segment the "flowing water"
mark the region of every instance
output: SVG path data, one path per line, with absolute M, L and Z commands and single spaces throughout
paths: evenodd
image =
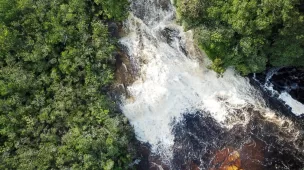
M 303 133 L 296 123 L 268 108 L 260 92 L 250 85 L 249 80 L 238 75 L 232 69 L 228 69 L 222 77 L 218 77 L 214 72 L 206 69 L 210 63 L 204 54 L 198 51 L 194 44 L 191 30 L 186 32 L 175 21 L 175 9 L 169 0 L 132 0 L 131 5 L 131 13 L 128 19 L 124 24 L 124 29 L 127 35 L 119 40 L 129 58 L 132 74 L 136 77 L 134 83 L 127 87 L 128 95 L 122 98 L 121 109 L 134 127 L 137 139 L 144 143 L 148 143 L 152 154 L 158 156 L 157 161 L 150 158 L 149 166 L 141 169 L 203 169 L 222 168 L 223 164 L 216 161 L 226 153 L 236 153 L 237 160 L 241 160 L 241 164 L 234 165 L 246 169 L 276 169 L 304 168 L 303 143 Z
M 260 74 L 258 75 L 254 74 L 253 79 L 261 86 L 264 91 L 269 92 L 270 96 L 274 98 L 277 98 L 289 107 L 292 113 L 298 116 L 303 116 L 304 112 L 304 97 L 303 99 L 304 93 L 303 95 L 304 89 L 304 75 L 303 71 L 296 68 L 291 68 L 285 67 L 287 68 L 278 68 L 270 69 L 265 76 Z

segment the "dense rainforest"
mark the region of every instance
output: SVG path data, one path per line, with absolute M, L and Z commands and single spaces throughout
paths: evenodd
M 199 45 L 213 62 L 211 68 L 219 73 L 223 73 L 227 67 L 232 66 L 244 75 L 254 72 L 260 72 L 265 70 L 267 66 L 275 67 L 292 66 L 304 66 L 304 0 L 175 0 L 175 4 L 178 12 L 178 20 L 184 25 L 186 29 L 193 29 L 195 32 L 195 37 Z
M 128 1 L 124 0 L 0 0 L 0 169 L 112 169 L 126 170 L 132 158 L 132 152 L 128 151 L 129 143 L 133 138 L 133 131 L 126 119 L 121 115 L 113 102 L 107 96 L 107 92 L 114 78 L 114 67 L 111 63 L 113 52 L 117 41 L 109 36 L 107 22 L 112 21 L 119 22 L 127 17 Z

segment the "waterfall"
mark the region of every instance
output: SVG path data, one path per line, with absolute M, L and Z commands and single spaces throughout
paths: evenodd
M 280 127 L 287 122 L 289 123 L 286 131 L 293 129 L 293 123 L 282 117 L 277 116 L 273 111 L 267 108 L 264 101 L 259 92 L 251 86 L 248 79 L 240 76 L 232 69 L 228 69 L 221 78 L 215 73 L 207 68 L 210 62 L 203 53 L 198 51 L 193 42 L 193 35 L 191 31 L 185 32 L 182 27 L 175 23 L 175 9 L 169 0 L 133 0 L 131 3 L 131 13 L 124 25 L 124 29 L 127 33 L 126 37 L 121 38 L 120 42 L 129 58 L 134 71 L 136 78 L 133 84 L 126 88 L 129 93 L 129 97 L 122 97 L 121 109 L 134 128 L 137 137 L 140 141 L 149 143 L 153 152 L 162 155 L 168 159 L 172 159 L 172 153 L 175 137 L 172 131 L 175 123 L 181 121 L 184 113 L 195 113 L 206 114 L 216 121 L 221 127 L 228 130 L 233 128 L 236 125 L 246 126 L 250 119 L 252 110 L 256 110 L 267 120 L 274 122 Z M 292 130 L 293 135 L 290 140 L 294 140 L 299 132 Z

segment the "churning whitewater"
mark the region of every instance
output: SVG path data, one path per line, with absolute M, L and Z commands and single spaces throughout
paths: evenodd
M 242 77 L 235 73 L 232 69 L 228 69 L 222 77 L 218 77 L 217 74 L 206 68 L 210 63 L 203 54 L 198 51 L 194 45 L 191 31 L 184 32 L 181 26 L 175 23 L 175 10 L 172 4 L 165 0 L 133 0 L 131 3 L 131 14 L 128 19 L 124 24 L 124 29 L 127 35 L 120 39 L 120 43 L 130 59 L 133 73 L 136 77 L 135 82 L 127 88 L 130 97 L 123 97 L 121 107 L 123 112 L 134 127 L 137 138 L 141 141 L 149 143 L 152 147 L 152 151 L 156 153 L 160 153 L 170 158 L 175 138 L 173 132 L 174 123 L 179 121 L 183 116 L 184 113 L 189 113 L 200 112 L 200 114 L 207 114 L 211 117 L 223 128 L 230 129 L 236 124 L 244 126 L 249 122 L 251 116 L 248 112 L 248 107 L 259 111 L 267 120 L 276 122 L 279 126 L 287 120 L 276 116 L 272 110 L 265 108 L 265 104 L 259 93 L 249 83 L 248 79 Z M 294 132 L 293 138 L 296 138 L 298 132 Z M 288 127 L 293 128 L 290 121 Z

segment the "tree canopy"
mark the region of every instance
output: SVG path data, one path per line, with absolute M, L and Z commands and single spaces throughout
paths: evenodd
M 184 26 L 188 29 L 194 29 L 197 41 L 199 45 L 207 54 L 212 61 L 215 61 L 212 66 L 217 72 L 222 73 L 227 67 L 231 66 L 235 67 L 238 71 L 245 75 L 254 72 L 260 72 L 265 70 L 267 65 L 272 66 L 304 66 L 304 18 L 303 9 L 304 1 L 300 0 L 176 0 L 176 2 L 179 20 L 183 22 Z
M 127 17 L 127 10 L 128 4 L 127 0 L 0 0 L 0 169 L 120 169 L 125 170 L 130 162 L 132 154 L 128 152 L 129 141 L 133 139 L 132 130 L 127 121 L 117 110 L 114 103 L 108 98 L 106 93 L 113 79 L 113 67 L 109 61 L 115 48 L 116 41 L 109 36 L 106 21 L 120 21 Z

